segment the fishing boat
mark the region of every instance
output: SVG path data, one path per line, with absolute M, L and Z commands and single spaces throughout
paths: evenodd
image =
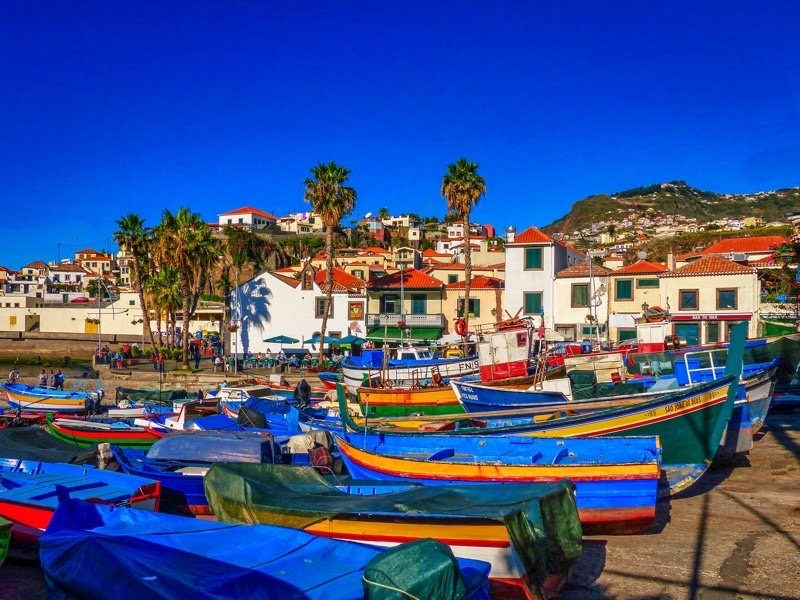
M 0 516 L 30 530 L 41 532 L 46 528 L 60 501 L 66 498 L 76 498 L 117 505 L 126 505 L 147 510 L 158 510 L 162 486 L 154 479 L 98 469 L 87 465 L 78 465 L 29 461 L 11 458 L 0 458 Z
M 279 462 L 283 460 L 281 447 L 269 433 L 238 431 L 195 431 L 171 434 L 159 440 L 147 450 L 136 448 L 123 448 L 112 444 L 111 449 L 114 458 L 125 473 L 157 480 L 161 483 L 163 502 L 172 510 L 199 515 L 210 514 L 208 503 L 203 491 L 202 478 L 214 462 Z
M 461 483 L 481 483 L 485 484 L 547 482 L 568 478 L 576 485 L 577 503 L 582 525 L 615 528 L 646 526 L 654 519 L 660 472 L 661 449 L 657 437 L 593 438 L 562 439 L 513 436 L 483 436 L 464 434 L 439 435 L 435 434 L 390 435 L 365 433 L 335 435 L 337 446 L 349 474 L 355 479 L 414 481 L 436 485 L 449 485 Z
M 102 443 L 111 443 L 122 447 L 139 448 L 148 448 L 156 441 L 162 437 L 150 428 L 134 424 L 133 420 L 111 419 L 103 420 L 56 418 L 51 414 L 47 414 L 47 427 L 50 434 L 61 440 L 83 447 L 90 447 Z
M 575 414 L 571 411 L 573 404 L 560 405 L 561 409 L 556 412 L 554 407 L 543 408 L 540 415 L 532 414 L 529 408 L 511 413 L 504 411 L 489 413 L 470 413 L 467 427 L 437 428 L 426 425 L 427 433 L 405 431 L 397 425 L 399 421 L 390 422 L 385 426 L 379 421 L 367 422 L 368 427 L 387 438 L 410 439 L 415 443 L 420 436 L 440 438 L 470 434 L 484 438 L 513 435 L 558 438 L 590 438 L 598 436 L 658 436 L 663 450 L 661 464 L 670 493 L 675 493 L 691 485 L 706 471 L 717 451 L 730 416 L 737 391 L 736 375 L 727 375 L 720 379 L 659 395 L 651 399 L 619 404 L 596 403 L 595 409 Z M 344 412 L 341 419 L 350 432 L 366 431 Z M 459 415 L 426 418 L 429 423 L 458 420 Z M 413 417 L 416 426 L 422 430 L 422 417 Z M 475 420 L 483 421 L 482 426 L 474 427 Z M 593 403 L 582 403 L 584 407 Z
M 366 383 L 358 388 L 357 396 L 359 406 L 363 415 L 370 417 L 381 417 L 408 416 L 413 414 L 428 415 L 464 413 L 464 409 L 451 387 L 439 378 L 439 386 L 434 381 L 430 386 L 407 388 L 383 387 L 372 387 Z
M 359 600 L 365 597 L 384 597 L 387 589 L 404 598 L 462 598 L 466 600 L 488 600 L 488 563 L 454 558 L 448 547 L 430 539 L 387 550 L 358 543 L 329 539 L 294 529 L 265 525 L 239 525 L 69 501 L 60 506 L 40 543 L 40 562 L 51 597 L 114 598 L 118 600 L 140 600 L 144 598 L 242 599 L 273 598 L 284 600 Z M 87 560 L 100 564 L 102 568 L 87 566 Z
M 548 484 L 523 484 L 503 486 L 423 486 L 411 483 L 344 480 L 323 476 L 311 467 L 259 464 L 214 464 L 204 478 L 205 490 L 212 510 L 220 521 L 245 524 L 262 523 L 295 527 L 321 536 L 387 546 L 425 538 L 432 538 L 449 545 L 457 557 L 485 560 L 491 564 L 490 577 L 494 586 L 520 591 L 519 597 L 553 597 L 565 581 L 574 562 L 581 554 L 582 532 L 575 503 L 574 485 L 566 480 Z
M 2 389 L 6 395 L 11 409 L 29 412 L 45 412 L 82 413 L 87 410 L 87 403 L 92 402 L 98 399 L 98 391 L 65 391 L 18 383 L 2 382 Z
M 252 376 L 242 381 L 241 385 L 265 385 L 270 387 L 275 395 L 279 396 L 285 401 L 291 401 L 295 400 L 295 388 L 297 387 L 290 384 L 279 374 L 271 374 L 268 378 L 257 376 Z M 312 403 L 323 401 L 329 389 L 321 384 L 317 386 L 309 386 L 309 401 Z
M 355 394 L 364 381 L 370 381 L 377 378 L 384 386 L 399 387 L 429 386 L 436 372 L 443 378 L 472 374 L 478 371 L 478 356 L 443 358 L 434 358 L 429 348 L 403 344 L 399 348 L 382 350 L 362 350 L 361 356 L 347 356 L 341 362 L 343 381 L 351 394 Z

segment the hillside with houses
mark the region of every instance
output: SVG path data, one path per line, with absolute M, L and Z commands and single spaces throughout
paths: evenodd
M 472 330 L 514 317 L 529 317 L 558 340 L 588 340 L 598 344 L 616 344 L 636 337 L 636 320 L 654 307 L 670 317 L 674 333 L 690 344 L 726 341 L 728 321 L 750 319 L 750 337 L 793 331 L 800 319 L 796 284 L 800 213 L 787 211 L 773 221 L 772 235 L 754 234 L 755 216 L 714 220 L 712 231 L 727 234 L 687 251 L 676 251 L 678 239 L 701 225 L 685 211 L 656 216 L 641 198 L 676 189 L 670 184 L 621 195 L 606 220 L 569 232 L 533 227 L 507 227 L 499 237 L 492 225 L 470 223 L 468 233 L 461 221 L 424 222 L 414 215 L 367 217 L 336 228 L 332 273 L 328 273 L 322 220 L 312 211 L 278 217 L 254 207 L 241 207 L 218 215 L 216 220 L 206 224 L 225 254 L 212 258 L 203 289 L 190 313 L 189 330 L 193 335 L 214 332 L 225 340 L 227 349 L 240 355 L 267 351 L 270 337 L 289 336 L 301 345 L 321 331 L 327 292 L 331 297 L 325 334 L 331 338 L 354 337 L 378 342 L 388 338 L 431 343 L 454 334 L 456 319 L 466 317 Z M 17 268 L 0 267 L 0 335 L 8 339 L 71 335 L 102 342 L 141 338 L 142 343 L 174 341 L 183 324 L 183 303 L 151 289 L 140 290 L 135 277 L 130 249 L 123 245 L 117 253 L 85 248 L 58 262 L 35 261 Z M 643 250 L 652 236 L 674 241 L 660 257 Z M 471 272 L 469 304 L 465 306 L 465 247 L 470 244 Z M 581 223 L 580 206 L 560 226 Z M 717 202 L 700 194 L 696 202 Z

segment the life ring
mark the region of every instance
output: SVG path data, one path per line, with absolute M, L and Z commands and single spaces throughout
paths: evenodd
M 652 323 L 657 322 L 661 322 L 666 320 L 666 311 L 657 305 L 652 307 L 648 308 L 645 312 L 646 321 Z
M 462 337 L 467 335 L 468 329 L 468 324 L 466 320 L 462 317 L 457 319 L 455 323 L 455 332 Z

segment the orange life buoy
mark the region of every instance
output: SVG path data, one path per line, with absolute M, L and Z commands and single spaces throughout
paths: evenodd
M 462 317 L 455 322 L 455 330 L 458 335 L 463 336 L 467 335 L 468 329 L 468 324 L 466 320 Z

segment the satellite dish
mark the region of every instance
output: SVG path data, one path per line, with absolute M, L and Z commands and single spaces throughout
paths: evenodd
M 370 217 L 372 214 L 373 213 L 369 212 L 364 215 L 364 217 L 365 219 Z
M 647 251 L 641 250 L 637 253 L 637 255 L 640 260 L 644 260 L 648 255 Z

